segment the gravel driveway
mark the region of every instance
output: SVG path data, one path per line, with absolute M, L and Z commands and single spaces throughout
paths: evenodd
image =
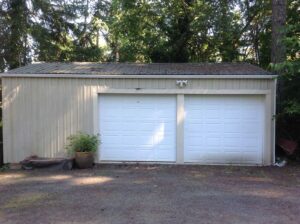
M 276 223 L 281 224 L 300 223 L 300 166 L 288 166 L 283 168 L 269 167 L 191 166 L 119 166 L 105 165 L 92 170 L 54 171 L 37 170 L 31 171 L 10 171 L 0 172 L 0 223 L 8 224 L 13 223 L 27 224 L 36 223 L 54 223 L 119 224 L 123 223 L 134 224 L 152 224 L 225 223 Z

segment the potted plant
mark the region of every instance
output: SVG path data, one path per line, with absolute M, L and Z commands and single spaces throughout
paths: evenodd
M 93 167 L 94 159 L 94 155 L 100 143 L 99 136 L 100 135 L 90 135 L 82 132 L 78 132 L 77 134 L 72 135 L 68 137 L 68 143 L 66 146 L 66 148 L 71 155 L 74 155 L 75 159 L 75 162 L 78 168 L 83 169 L 87 168 L 91 168 Z

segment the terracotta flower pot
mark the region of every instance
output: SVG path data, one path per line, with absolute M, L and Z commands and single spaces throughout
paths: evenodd
M 76 152 L 75 155 L 75 162 L 78 168 L 82 169 L 91 168 L 93 167 L 94 161 L 94 153 L 92 152 Z

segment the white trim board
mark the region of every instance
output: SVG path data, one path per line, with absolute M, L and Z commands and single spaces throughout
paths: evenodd
M 183 75 L 107 75 L 85 74 L 19 74 L 5 73 L 1 73 L 0 77 L 4 78 L 7 77 L 16 77 L 39 78 L 74 78 L 97 79 L 109 78 L 118 79 L 128 78 L 141 79 L 154 79 L 158 78 L 171 79 L 273 79 L 277 78 L 277 75 L 229 75 L 187 75 L 189 74 Z
M 239 89 L 240 90 L 224 89 L 138 89 L 118 89 L 102 88 L 96 92 L 100 94 L 153 94 L 207 94 L 213 94 L 217 95 L 221 94 L 236 95 L 234 94 L 243 95 L 263 95 L 270 94 L 272 90 L 258 90 L 260 89 L 255 90 Z

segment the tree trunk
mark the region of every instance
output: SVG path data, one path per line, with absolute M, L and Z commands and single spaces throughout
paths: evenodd
M 285 35 L 286 12 L 286 0 L 272 0 L 272 35 L 271 58 L 271 63 L 274 65 L 284 62 L 286 58 L 286 48 L 284 43 L 283 42 Z M 283 99 L 282 94 L 283 86 L 285 85 L 283 79 L 279 78 L 278 80 L 277 89 L 277 113 L 282 111 L 283 109 L 282 103 Z M 278 70 L 275 72 L 279 75 L 280 75 L 280 71 Z
M 286 50 L 285 45 L 283 41 L 285 37 L 285 33 L 286 13 L 286 0 L 272 0 L 272 37 L 271 58 L 271 63 L 275 64 L 280 63 L 285 61 L 286 54 Z

